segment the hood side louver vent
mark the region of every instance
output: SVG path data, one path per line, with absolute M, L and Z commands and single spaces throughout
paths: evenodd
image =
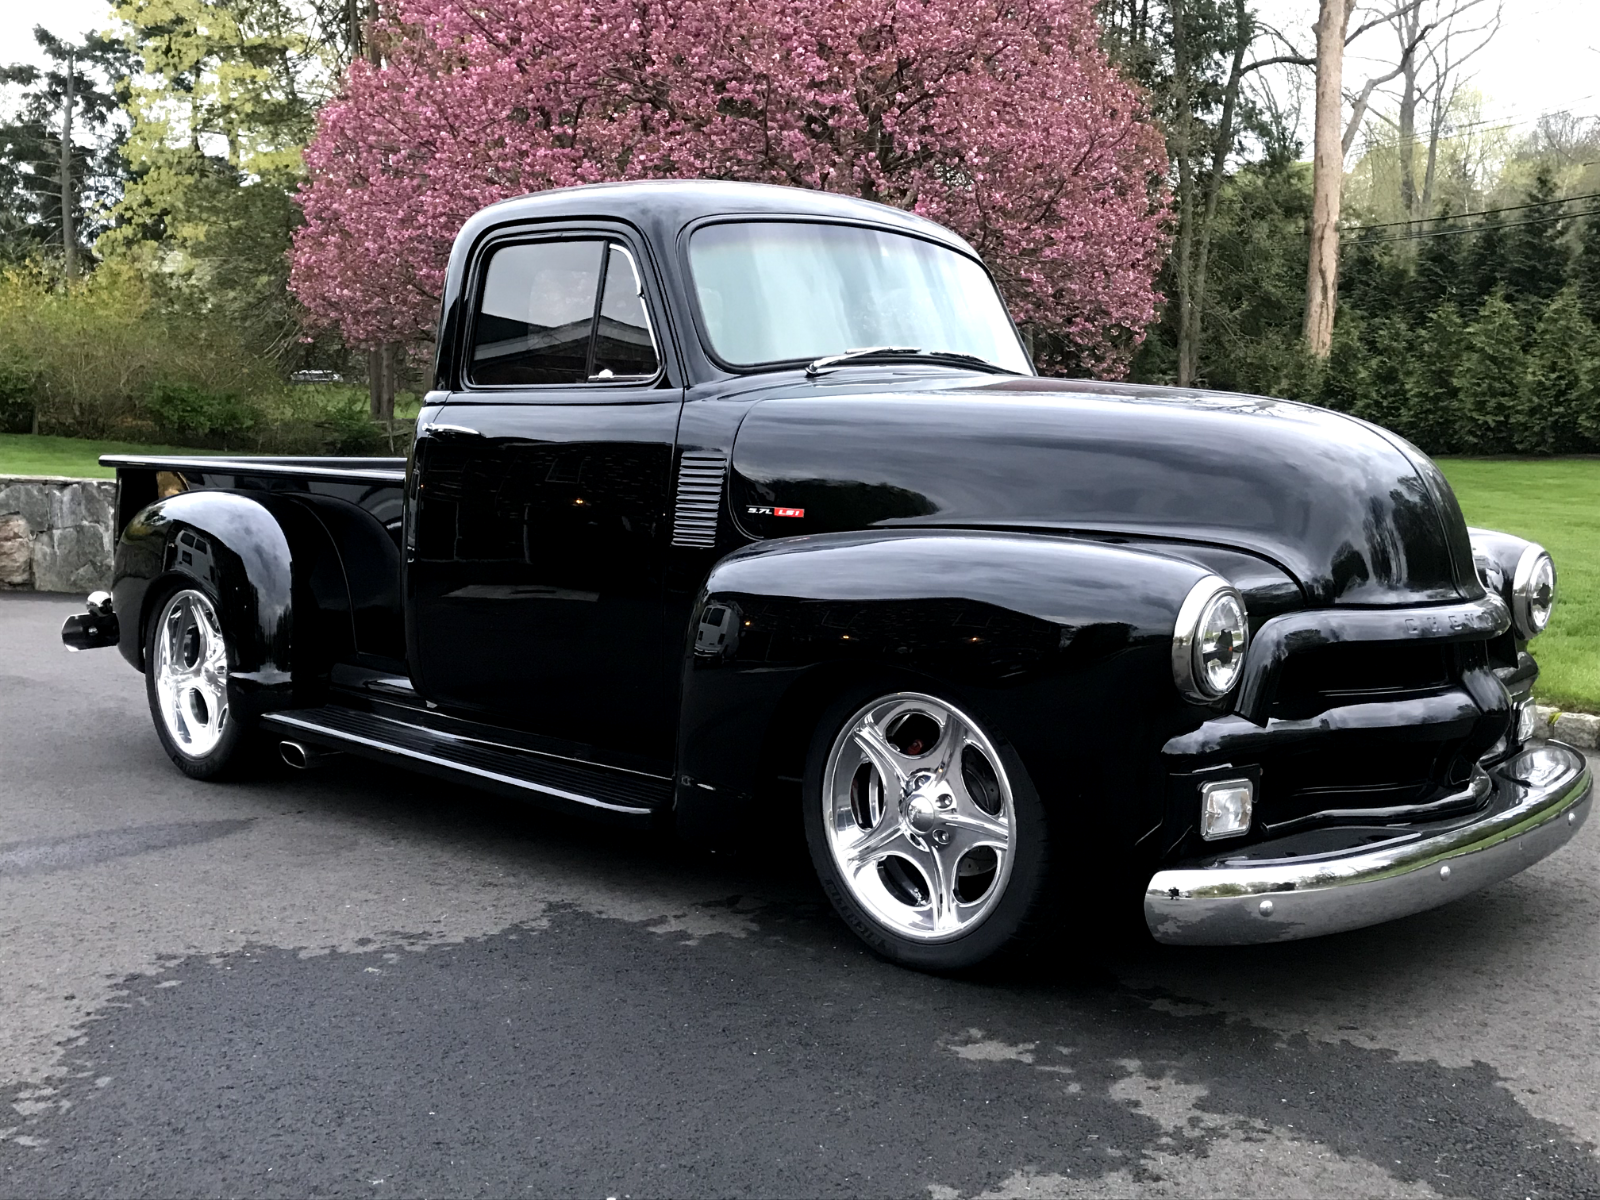
M 673 544 L 680 546 L 710 547 L 716 544 L 718 516 L 727 458 L 725 454 L 709 452 L 684 453 L 680 467 L 676 497 Z

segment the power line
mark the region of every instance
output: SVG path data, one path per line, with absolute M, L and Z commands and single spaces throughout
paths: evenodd
M 1447 214 L 1438 216 L 1380 223 L 1351 227 L 1344 232 L 1361 233 L 1377 229 L 1465 219 L 1507 212 L 1546 207 L 1551 204 L 1565 204 L 1588 199 L 1600 199 L 1600 192 L 1577 195 L 1556 200 L 1534 202 L 1458 214 Z
M 1363 239 L 1360 244 L 1368 246 L 1400 241 L 1466 234 L 1480 232 L 1481 226 L 1464 226 L 1459 228 L 1454 228 L 1407 235 L 1393 235 L 1381 238 Z M 1575 219 L 1571 214 L 1562 214 L 1552 217 L 1536 218 L 1503 224 L 1496 227 L 1502 231 L 1522 227 Z
M 1474 130 L 1483 133 L 1492 133 L 1537 123 L 1548 117 L 1565 116 L 1575 121 L 1591 121 L 1600 120 L 1600 114 L 1577 114 L 1567 109 L 1559 109 L 1517 119 L 1485 118 L 1475 121 L 1450 124 L 1441 129 L 1439 136 L 1441 141 L 1457 137 Z M 1383 138 L 1370 138 L 1363 141 L 1360 148 L 1365 153 L 1398 147 L 1406 140 L 1401 134 L 1396 134 Z M 1422 135 L 1414 134 L 1412 140 L 1420 144 L 1428 131 L 1422 131 Z

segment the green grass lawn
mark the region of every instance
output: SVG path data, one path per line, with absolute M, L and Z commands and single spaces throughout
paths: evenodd
M 216 452 L 173 447 L 117 442 L 102 442 L 84 439 L 18 434 L 0 434 L 0 475 L 35 475 L 80 478 L 115 478 L 115 469 L 99 467 L 98 457 L 103 454 L 207 454 Z
M 1600 713 L 1600 457 L 1546 460 L 1439 459 L 1439 465 L 1454 488 L 1469 524 L 1499 530 L 1537 541 L 1551 553 L 1558 571 L 1558 600 L 1549 629 L 1530 647 L 1542 669 L 1537 694 L 1543 702 L 1568 710 Z

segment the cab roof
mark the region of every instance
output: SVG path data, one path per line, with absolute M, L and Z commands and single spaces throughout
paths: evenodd
M 594 218 L 620 220 L 633 225 L 661 244 L 670 243 L 687 224 L 709 217 L 792 216 L 855 221 L 896 229 L 942 243 L 974 255 L 975 251 L 964 239 L 936 223 L 894 207 L 840 194 L 777 185 L 711 180 L 649 180 L 554 189 L 505 200 L 482 209 L 469 220 L 461 232 L 461 240 L 469 242 L 488 228 L 525 221 Z

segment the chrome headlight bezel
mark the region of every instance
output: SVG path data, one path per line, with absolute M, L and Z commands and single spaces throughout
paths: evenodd
M 1519 635 L 1526 640 L 1530 640 L 1547 630 L 1557 596 L 1557 573 L 1552 557 L 1538 543 L 1528 543 L 1519 557 L 1513 575 L 1511 593 L 1513 618 Z M 1546 573 L 1548 577 L 1548 594 L 1541 605 L 1539 594 Z
M 1238 686 L 1249 644 L 1248 615 L 1242 595 L 1227 580 L 1215 575 L 1207 575 L 1191 588 L 1181 605 L 1176 619 L 1171 656 L 1174 679 L 1179 690 L 1186 698 L 1201 703 L 1213 703 L 1232 692 Z M 1237 638 L 1231 641 L 1231 675 L 1220 685 L 1206 668 L 1203 633 L 1210 619 L 1220 607 L 1230 603 L 1237 606 Z

